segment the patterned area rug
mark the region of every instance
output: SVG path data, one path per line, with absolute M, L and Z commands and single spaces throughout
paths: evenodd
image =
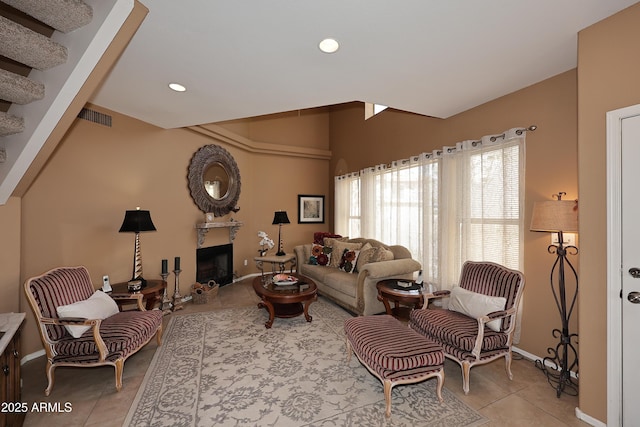
M 418 384 L 396 386 L 392 392 L 392 416 L 387 420 L 384 415 L 385 405 L 382 384 L 363 367 L 355 356 L 347 364 L 343 327 L 343 321 L 351 315 L 320 297 L 309 309 L 314 321 L 307 323 L 302 316 L 290 319 L 276 319 L 271 330 L 265 328 L 266 310 L 253 307 L 173 316 L 166 331 L 163 344 L 157 351 L 125 421 L 126 426 L 364 426 L 477 426 L 488 422 L 485 418 L 462 402 L 451 392 L 443 388 L 444 403 L 439 404 L 435 392 L 436 380 L 432 379 Z

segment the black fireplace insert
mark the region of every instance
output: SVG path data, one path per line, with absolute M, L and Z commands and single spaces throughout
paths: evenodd
M 230 244 L 221 245 L 197 249 L 196 258 L 197 263 L 196 282 L 205 284 L 212 280 L 222 286 L 233 282 L 233 245 Z

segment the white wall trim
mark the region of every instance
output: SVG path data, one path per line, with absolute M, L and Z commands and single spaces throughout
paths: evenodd
M 606 427 L 606 424 L 601 422 L 601 421 L 590 416 L 581 411 L 577 406 L 575 409 L 575 413 L 577 418 L 592 426 L 599 427 Z
M 22 358 L 20 362 L 21 366 L 30 361 L 43 356 L 46 354 L 44 349 L 26 355 Z
M 606 143 L 607 187 L 607 312 L 607 424 L 614 426 L 622 425 L 622 333 L 622 309 L 620 295 L 622 284 L 621 272 L 622 266 L 622 202 L 621 198 L 622 180 L 621 148 L 622 142 L 622 120 L 629 117 L 640 115 L 640 104 L 607 112 L 606 117 L 607 138 Z

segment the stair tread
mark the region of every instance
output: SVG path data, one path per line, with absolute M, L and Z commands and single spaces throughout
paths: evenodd
M 0 137 L 14 134 L 19 133 L 24 131 L 24 118 L 14 116 L 5 112 L 0 112 Z
M 92 7 L 80 0 L 49 0 L 45 1 L 39 0 L 3 0 L 3 2 L 31 16 L 57 30 L 61 32 L 66 33 L 82 27 L 92 21 L 93 14 Z
M 67 48 L 42 35 L 35 32 L 1 16 L 0 17 L 0 54 L 6 57 L 36 69 L 45 70 L 66 62 L 67 58 Z
M 45 89 L 44 84 L 6 70 L 0 69 L 0 99 L 13 103 L 24 105 L 34 101 L 42 99 L 44 97 Z

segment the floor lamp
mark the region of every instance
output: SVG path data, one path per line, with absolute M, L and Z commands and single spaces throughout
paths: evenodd
M 279 225 L 278 244 L 278 251 L 275 256 L 283 256 L 287 254 L 282 250 L 281 231 L 282 224 L 289 224 L 290 222 L 286 211 L 276 211 L 274 214 L 274 218 L 272 224 L 275 225 Z
M 146 283 L 145 279 L 142 276 L 142 261 L 141 254 L 139 233 L 145 231 L 157 231 L 152 221 L 148 210 L 140 210 L 139 207 L 135 210 L 127 210 L 119 232 L 134 232 L 135 236 L 134 255 L 133 270 L 131 282 L 140 281 L 143 287 Z
M 579 252 L 577 247 L 564 245 L 563 232 L 578 232 L 578 207 L 577 200 L 562 200 L 562 196 L 567 193 L 561 192 L 553 196 L 558 199 L 534 203 L 530 231 L 558 233 L 558 243 L 549 245 L 548 252 L 556 255 L 556 259 L 552 267 L 550 277 L 551 288 L 560 316 L 562 325 L 561 329 L 553 329 L 552 335 L 560 340 L 555 348 L 549 347 L 547 352 L 550 356 L 546 357 L 541 361 L 535 363 L 546 375 L 549 383 L 555 388 L 558 399 L 563 392 L 570 395 L 578 395 L 578 382 L 571 377 L 571 371 L 578 372 L 578 355 L 573 343 L 577 342 L 578 334 L 569 332 L 569 322 L 577 299 L 578 289 L 578 276 L 575 269 L 567 257 L 568 254 L 575 255 Z M 569 271 L 569 281 L 564 274 Z

